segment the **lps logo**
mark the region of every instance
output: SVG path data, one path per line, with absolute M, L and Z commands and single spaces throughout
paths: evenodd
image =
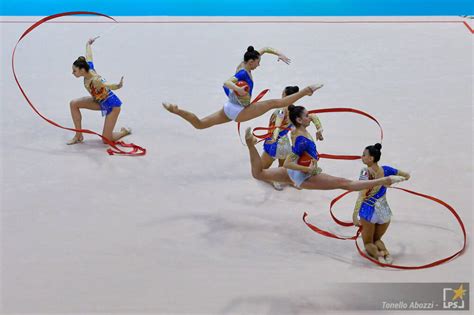
M 464 289 L 462 283 L 458 289 L 448 288 L 443 288 L 443 308 L 446 309 L 463 309 L 465 308 L 464 301 L 464 294 L 465 296 L 467 290 Z

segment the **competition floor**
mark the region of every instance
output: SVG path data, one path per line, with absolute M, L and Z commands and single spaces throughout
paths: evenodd
M 351 301 L 326 290 L 326 286 L 347 282 L 464 282 L 472 277 L 472 253 L 468 247 L 465 254 L 444 265 L 420 271 L 398 271 L 377 267 L 359 256 L 352 241 L 340 241 L 321 237 L 307 228 L 300 218 L 307 210 L 310 222 L 332 231 L 351 236 L 355 229 L 338 229 L 328 215 L 328 202 L 343 191 L 299 191 L 288 186 L 281 192 L 251 178 L 247 149 L 240 143 L 234 122 L 199 132 L 161 107 L 161 101 L 171 101 L 202 116 L 218 110 L 226 100 L 221 85 L 233 73 L 248 45 L 276 47 L 292 59 L 290 67 L 266 54 L 254 74 L 254 94 L 265 88 L 271 88 L 268 98 L 278 98 L 286 85 L 326 84 L 323 89 L 297 103 L 311 109 L 330 107 L 353 107 L 370 113 L 380 121 L 385 131 L 381 163 L 412 172 L 412 178 L 399 186 L 435 196 L 453 205 L 463 219 L 469 234 L 472 230 L 472 140 L 473 35 L 461 18 L 283 18 L 276 23 L 270 18 L 200 18 L 126 17 L 114 25 L 94 17 L 69 18 L 40 26 L 20 44 L 15 58 L 18 75 L 29 96 L 43 114 L 60 123 L 72 127 L 68 101 L 87 95 L 81 80 L 71 75 L 71 63 L 83 53 L 87 38 L 103 34 L 93 45 L 95 69 L 112 83 L 125 76 L 124 87 L 116 93 L 124 102 L 117 126 L 130 126 L 134 131 L 128 140 L 148 148 L 146 157 L 109 157 L 99 138 L 87 135 L 85 143 L 69 147 L 64 144 L 74 135 L 43 122 L 24 101 L 11 74 L 11 52 L 20 35 L 37 17 L 3 17 L 0 23 L 2 37 L 1 116 L 1 263 L 2 311 L 7 314 L 24 313 L 231 314 L 311 314 L 325 310 L 340 310 Z M 411 265 L 424 264 L 451 254 L 462 246 L 462 237 L 455 220 L 442 206 L 389 189 L 388 197 L 394 216 L 385 240 L 397 264 Z M 379 140 L 376 124 L 353 114 L 320 114 L 326 140 L 317 143 L 320 153 L 358 154 Z M 320 160 L 320 165 L 326 173 L 356 179 L 363 163 L 357 161 Z M 83 127 L 102 131 L 101 113 L 84 111 Z M 341 218 L 350 219 L 356 194 L 341 201 L 335 211 Z M 266 126 L 269 114 L 241 126 Z

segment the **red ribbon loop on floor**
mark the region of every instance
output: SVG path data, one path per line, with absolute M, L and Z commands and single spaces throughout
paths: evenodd
M 26 36 L 28 34 L 45 22 L 61 17 L 79 15 L 92 15 L 101 16 L 111 20 L 117 22 L 115 19 L 107 15 L 100 13 L 85 11 L 77 11 L 73 12 L 67 12 L 51 15 L 41 19 L 28 28 L 20 37 L 15 46 L 12 53 L 12 70 L 16 83 L 22 94 L 32 109 L 43 119 L 47 122 L 59 128 L 71 131 L 97 135 L 100 137 L 111 147 L 106 151 L 111 155 L 118 154 L 132 156 L 141 156 L 146 154 L 146 149 L 132 143 L 126 143 L 122 141 L 115 142 L 91 130 L 85 129 L 77 129 L 65 127 L 49 119 L 39 112 L 39 111 L 28 97 L 20 83 L 15 70 L 15 56 L 16 50 L 19 44 Z M 132 148 L 130 151 L 124 151 L 118 147 Z
M 304 223 L 313 231 L 324 236 L 344 240 L 354 240 L 357 250 L 361 256 L 378 265 L 391 268 L 409 270 L 430 268 L 444 263 L 462 254 L 466 248 L 467 236 L 464 224 L 462 220 L 454 208 L 445 202 L 435 197 L 402 188 L 394 187 L 389 188 L 400 190 L 435 202 L 443 206 L 450 211 L 450 212 L 455 218 L 458 223 L 463 234 L 463 245 L 461 249 L 449 256 L 424 265 L 412 266 L 406 266 L 390 264 L 385 264 L 373 259 L 366 254 L 364 252 L 358 245 L 357 240 L 362 231 L 361 227 L 358 228 L 355 235 L 351 237 L 347 237 L 339 236 L 335 234 L 321 229 L 312 224 L 307 222 L 307 218 L 308 214 L 304 211 L 303 218 Z M 332 208 L 338 201 L 351 192 L 350 190 L 338 196 L 331 201 L 330 206 L 330 214 L 334 221 L 339 225 L 347 227 L 354 226 L 352 222 L 345 222 L 337 219 L 333 213 Z

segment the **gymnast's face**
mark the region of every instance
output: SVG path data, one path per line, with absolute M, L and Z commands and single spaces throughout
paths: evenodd
M 72 68 L 72 74 L 77 78 L 78 78 L 85 75 L 86 72 L 85 69 L 81 69 L 73 65 Z
M 363 163 L 366 165 L 370 165 L 373 164 L 374 158 L 370 155 L 368 150 L 366 149 L 365 149 L 361 158 Z
M 254 70 L 258 67 L 260 66 L 260 58 L 256 59 L 252 59 L 248 61 L 247 62 L 248 67 L 250 70 Z
M 311 120 L 307 111 L 308 110 L 304 110 L 300 117 L 297 118 L 297 122 L 301 124 L 305 128 L 309 126 L 311 122 Z

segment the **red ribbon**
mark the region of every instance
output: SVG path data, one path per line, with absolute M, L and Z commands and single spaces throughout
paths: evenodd
M 308 223 L 306 219 L 308 215 L 305 211 L 303 218 L 304 223 L 313 231 L 324 236 L 344 240 L 354 240 L 358 251 L 361 256 L 378 265 L 384 267 L 388 267 L 398 269 L 410 270 L 417 269 L 423 269 L 433 267 L 444 263 L 462 254 L 466 248 L 467 236 L 466 231 L 462 220 L 454 208 L 445 202 L 435 197 L 413 191 L 406 189 L 394 187 L 389 188 L 400 190 L 435 202 L 440 204 L 449 210 L 453 215 L 457 221 L 463 234 L 463 244 L 462 248 L 453 254 L 445 258 L 427 264 L 416 266 L 406 266 L 389 264 L 385 264 L 373 259 L 364 253 L 357 243 L 357 239 L 362 231 L 362 227 L 359 227 L 354 236 L 349 237 L 339 236 L 330 232 L 321 229 L 312 224 Z M 333 199 L 330 204 L 330 214 L 334 221 L 339 225 L 347 227 L 354 226 L 352 222 L 345 222 L 337 219 L 333 213 L 332 209 L 335 203 L 351 192 L 350 190 Z
M 268 138 L 273 136 L 273 131 L 278 127 L 274 126 L 271 126 L 273 127 L 257 127 L 253 129 L 253 134 L 256 138 L 261 139 L 256 143 L 260 143 L 260 142 L 265 140 Z M 266 131 L 268 132 L 262 135 L 256 134 L 256 131 Z M 292 129 L 290 128 L 282 128 L 284 129 L 280 129 L 280 132 L 288 130 L 289 131 Z
M 308 114 L 313 114 L 335 112 L 349 112 L 365 116 L 372 120 L 379 126 L 380 132 L 380 141 L 384 140 L 383 139 L 383 130 L 378 120 L 369 114 L 360 110 L 351 108 L 327 108 L 323 109 L 318 109 L 309 111 Z M 273 135 L 273 131 L 277 128 L 274 126 L 272 127 L 257 127 L 253 129 L 253 133 L 256 138 L 262 139 L 258 142 L 260 142 Z M 362 157 L 359 155 L 339 155 L 322 153 L 318 153 L 318 158 L 334 159 L 343 160 L 357 160 Z M 254 132 L 262 130 L 267 131 L 267 133 L 262 135 L 258 135 Z M 287 127 L 281 130 L 289 130 Z
M 31 26 L 21 35 L 14 48 L 12 54 L 12 70 L 16 83 L 22 94 L 32 109 L 43 119 L 49 123 L 59 128 L 72 131 L 96 135 L 100 137 L 111 147 L 107 151 L 110 155 L 119 154 L 133 156 L 141 156 L 146 154 L 146 149 L 132 143 L 127 143 L 120 141 L 115 142 L 93 131 L 86 129 L 77 129 L 65 127 L 49 119 L 38 111 L 37 109 L 30 100 L 19 81 L 15 69 L 15 55 L 17 47 L 22 40 L 31 32 L 36 28 L 47 21 L 66 16 L 81 15 L 92 15 L 101 16 L 114 21 L 117 22 L 115 19 L 107 15 L 100 13 L 85 11 L 77 11 L 75 12 L 68 12 L 60 13 L 48 16 L 38 21 Z M 133 148 L 129 151 L 125 151 L 119 148 L 119 146 L 129 148 Z
M 327 108 L 325 109 L 318 109 L 309 111 L 308 114 L 328 113 L 331 112 L 349 112 L 357 114 L 362 115 L 372 120 L 379 126 L 380 132 L 380 140 L 382 143 L 383 137 L 383 130 L 381 125 L 376 118 L 367 113 L 357 109 L 349 108 Z M 318 154 L 319 158 L 333 159 L 344 160 L 357 160 L 362 157 L 359 155 L 344 155 L 324 154 L 326 153 Z

